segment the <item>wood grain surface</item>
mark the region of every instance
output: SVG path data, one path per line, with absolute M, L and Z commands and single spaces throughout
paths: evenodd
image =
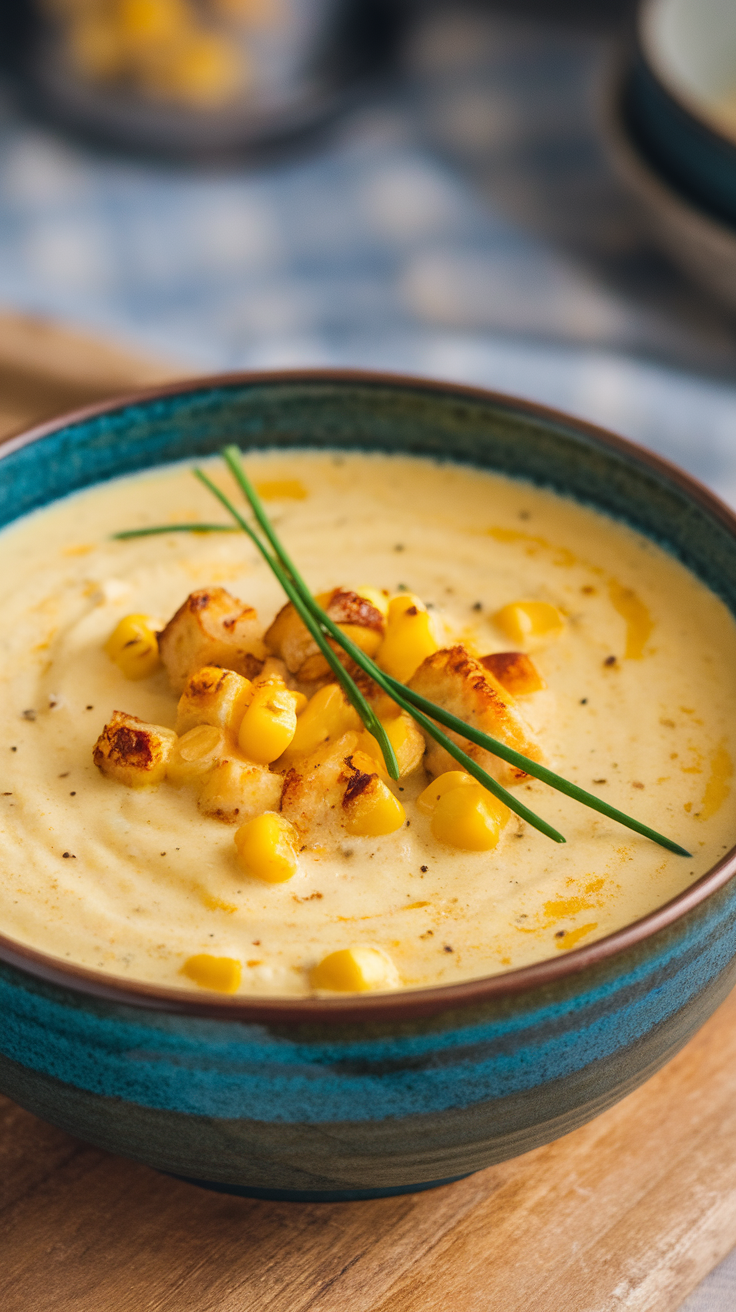
M 306 1205 L 239 1200 L 202 1191 L 82 1144 L 0 1097 L 0 1309 L 7 1312 L 454 1312 L 671 1312 L 736 1242 L 736 1006 L 734 993 L 680 1055 L 642 1088 L 588 1126 L 542 1149 L 437 1191 L 363 1203 Z M 150 362 L 44 323 L 0 315 L 0 436 L 65 408 L 178 375 L 175 365 Z

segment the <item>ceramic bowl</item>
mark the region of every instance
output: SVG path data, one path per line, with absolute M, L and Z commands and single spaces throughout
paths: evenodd
M 736 7 L 731 0 L 644 0 L 638 15 L 638 56 L 630 76 L 626 94 L 627 114 L 635 135 L 661 175 L 675 185 L 682 194 L 714 216 L 736 227 Z
M 630 82 L 630 69 L 616 61 L 603 87 L 600 104 L 600 126 L 610 162 L 626 189 L 638 202 L 643 222 L 653 243 L 664 250 L 676 266 L 726 308 L 736 311 L 736 227 L 711 213 L 691 199 L 664 174 L 649 153 L 632 118 L 627 98 Z
M 0 1089 L 25 1107 L 77 1136 L 180 1177 L 231 1193 L 298 1200 L 361 1198 L 431 1188 L 532 1148 L 574 1129 L 636 1087 L 678 1050 L 724 998 L 736 977 L 736 854 L 734 850 L 693 886 L 654 913 L 604 939 L 526 968 L 450 986 L 385 994 L 299 999 L 242 999 L 135 984 L 74 966 L 0 938 Z M 202 380 L 77 413 L 12 440 L 0 450 L 0 524 L 81 487 L 162 463 L 209 453 L 234 440 L 243 447 L 369 449 L 453 460 L 529 479 L 626 521 L 670 549 L 736 612 L 736 519 L 724 506 L 680 471 L 616 437 L 536 405 L 473 389 L 377 375 L 321 371 Z

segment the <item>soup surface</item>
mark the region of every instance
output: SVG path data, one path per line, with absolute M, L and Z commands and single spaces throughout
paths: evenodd
M 426 602 L 446 645 L 463 641 L 476 656 L 510 649 L 493 616 L 519 598 L 552 602 L 566 618 L 563 634 L 532 653 L 548 690 L 518 699 L 552 768 L 686 846 L 693 859 L 679 858 L 532 779 L 516 785 L 517 795 L 568 838 L 558 846 L 513 816 L 494 851 L 466 851 L 438 842 L 415 800 L 430 780 L 422 767 L 399 782 L 408 823 L 393 833 L 304 848 L 294 877 L 275 885 L 248 878 L 237 863 L 232 827 L 199 812 L 187 788 L 133 789 L 103 776 L 92 761 L 93 744 L 116 708 L 173 729 L 178 705 L 163 669 L 132 683 L 102 650 L 121 616 L 142 611 L 165 623 L 192 591 L 217 584 L 256 609 L 265 630 L 286 599 L 244 535 L 176 533 L 117 542 L 110 532 L 153 524 L 227 519 L 186 465 L 173 466 L 96 487 L 28 518 L 0 534 L 3 795 L 0 799 L 0 928 L 6 936 L 63 959 L 139 981 L 193 988 L 181 967 L 196 953 L 240 961 L 243 994 L 304 995 L 316 962 L 333 952 L 360 944 L 384 951 L 405 987 L 445 984 L 523 966 L 601 937 L 663 904 L 704 873 L 736 840 L 736 803 L 730 778 L 736 746 L 736 624 L 724 605 L 673 558 L 628 528 L 554 494 L 500 476 L 418 459 L 367 455 L 284 452 L 248 455 L 247 469 L 262 491 L 274 523 L 315 594 L 342 585 L 414 592 Z M 229 481 L 218 461 L 207 466 L 223 486 Z

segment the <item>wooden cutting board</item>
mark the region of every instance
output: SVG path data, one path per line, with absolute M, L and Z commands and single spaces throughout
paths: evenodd
M 589 1125 L 546 1147 L 436 1191 L 362 1203 L 305 1205 L 239 1200 L 199 1190 L 80 1143 L 0 1098 L 0 1306 L 4 1312 L 349 1312 L 660 1312 L 671 1312 L 736 1242 L 736 992 L 678 1057 L 638 1091 Z M 152 363 L 35 321 L 0 316 L 0 435 L 73 405 L 176 376 L 176 365 Z

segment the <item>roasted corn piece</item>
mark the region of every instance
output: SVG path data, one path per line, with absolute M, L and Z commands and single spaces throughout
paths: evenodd
M 115 710 L 112 718 L 104 728 L 93 748 L 93 761 L 104 775 L 133 788 L 157 787 L 165 777 L 169 760 L 177 741 L 177 736 L 173 731 L 161 726 L 149 724 L 134 716 Z

